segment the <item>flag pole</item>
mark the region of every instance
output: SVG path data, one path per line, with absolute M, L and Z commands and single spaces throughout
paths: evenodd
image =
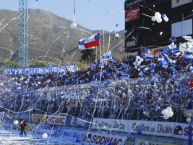
M 102 53 L 106 52 L 104 50 L 104 29 L 103 32 L 103 49 Z
M 97 59 L 97 47 L 95 45 L 96 55 L 96 61 Z
M 102 46 L 100 44 L 99 49 L 99 59 L 101 55 L 101 50 Z M 101 36 L 100 38 L 100 43 L 101 41 Z

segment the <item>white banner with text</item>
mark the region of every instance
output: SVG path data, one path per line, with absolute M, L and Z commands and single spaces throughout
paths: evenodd
M 188 128 L 188 124 L 179 123 L 173 122 L 165 122 L 147 121 L 129 120 L 122 120 L 108 119 L 104 119 L 94 118 L 93 120 L 92 129 L 107 130 L 123 132 L 139 134 L 152 135 L 170 137 L 172 137 L 184 139 L 188 139 L 188 132 L 189 132 Z

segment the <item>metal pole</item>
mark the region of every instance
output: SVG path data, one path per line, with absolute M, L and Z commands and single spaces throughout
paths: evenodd
M 189 130 L 188 135 L 188 145 L 192 145 L 192 126 L 190 122 L 189 124 L 189 128 L 188 132 Z
M 28 7 L 27 2 L 29 1 L 25 0 L 19 0 L 19 20 L 20 18 L 19 23 L 19 62 L 21 67 L 24 67 L 28 66 L 28 54 L 29 56 L 28 51 Z

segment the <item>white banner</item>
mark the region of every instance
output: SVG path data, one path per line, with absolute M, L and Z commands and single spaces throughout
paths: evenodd
M 66 121 L 66 116 L 58 116 L 52 115 L 48 115 L 47 118 L 46 122 L 49 124 L 61 125 L 65 125 Z
M 15 68 L 5 69 L 4 72 L 5 75 L 22 75 L 20 74 L 29 75 L 40 74 L 55 73 L 61 73 L 65 74 L 67 71 L 70 72 L 76 72 L 78 68 L 77 67 L 75 64 L 70 64 L 70 65 L 54 66 L 42 67 L 26 68 Z
M 32 122 L 39 122 L 37 123 L 43 122 L 49 124 L 61 125 L 65 125 L 66 123 L 66 116 L 62 116 L 52 115 L 38 114 L 32 114 Z
M 193 1 L 191 0 L 173 0 L 171 1 L 172 5 L 172 9 L 173 8 L 189 3 Z
M 84 141 L 86 143 L 90 143 L 94 145 L 102 145 L 106 144 L 110 142 L 114 145 L 124 145 L 126 138 L 126 137 L 114 135 L 102 134 L 90 132 L 91 133 L 87 133 L 87 136 Z
M 108 119 L 104 119 L 94 118 L 93 120 L 92 129 L 108 130 L 115 131 L 140 134 L 152 135 L 169 137 L 173 137 L 177 138 L 188 139 L 188 124 L 179 123 L 171 122 L 165 122 L 147 121 L 128 120 L 120 120 Z

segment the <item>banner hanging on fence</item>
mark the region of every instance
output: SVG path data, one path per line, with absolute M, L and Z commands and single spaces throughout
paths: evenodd
M 4 72 L 5 75 L 29 75 L 40 74 L 55 73 L 64 73 L 64 74 L 68 72 L 76 72 L 78 69 L 76 65 L 74 64 L 68 64 L 70 65 L 55 66 L 41 67 L 25 68 L 15 68 L 5 69 Z
M 94 118 L 93 120 L 92 129 L 103 130 L 107 130 L 123 132 L 130 133 L 140 134 L 151 135 L 161 136 L 168 137 L 172 137 L 184 139 L 188 139 L 188 124 L 179 123 L 173 122 L 165 122 L 147 121 L 130 120 L 104 119 Z

